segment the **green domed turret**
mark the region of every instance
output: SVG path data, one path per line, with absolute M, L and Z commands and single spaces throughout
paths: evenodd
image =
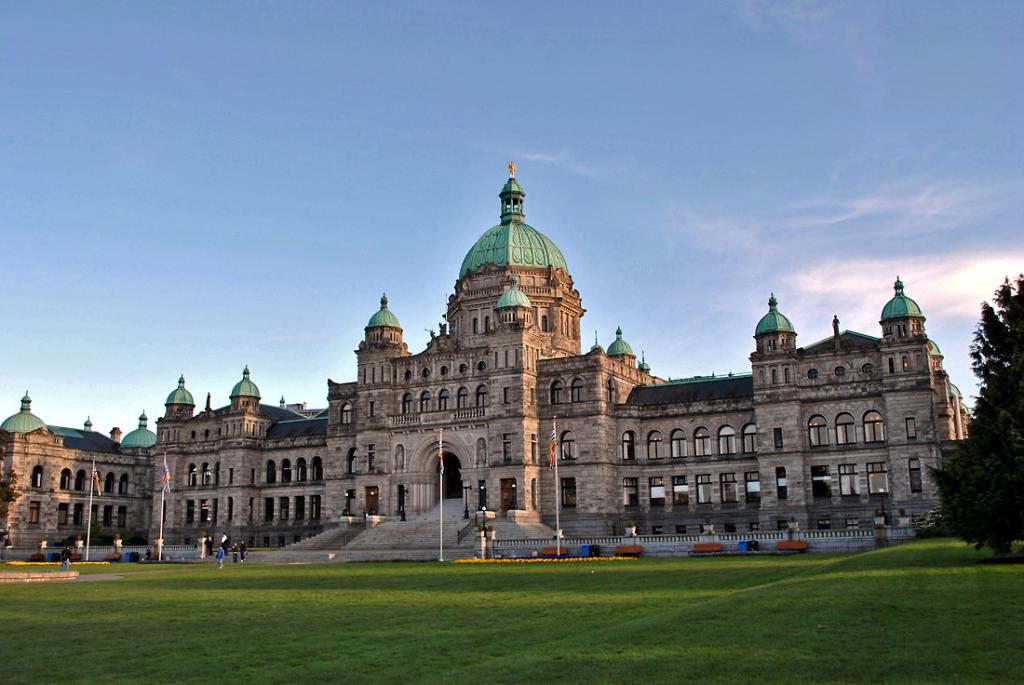
M 185 387 L 185 380 L 183 374 L 179 378 L 177 388 L 168 395 L 165 405 L 172 405 L 177 404 L 194 406 L 194 400 L 192 395 Z
M 895 296 L 887 302 L 882 311 L 881 318 L 882 322 L 893 319 L 917 317 L 924 319 L 922 311 L 919 306 L 915 301 L 904 294 L 904 284 L 898 275 L 894 285 Z
M 380 302 L 380 308 L 368 321 L 367 328 L 385 327 L 402 328 L 397 318 L 388 308 L 388 301 L 386 294 L 382 294 Z
M 517 307 L 521 307 L 529 309 L 532 305 L 529 299 L 518 287 L 518 277 L 512 276 L 510 280 L 510 286 L 500 297 L 495 307 L 497 309 Z
M 120 448 L 147 448 L 153 446 L 157 440 L 157 436 L 147 428 L 148 419 L 144 411 L 139 417 L 138 428 L 130 432 L 124 436 L 120 443 Z
M 239 397 L 253 397 L 257 399 L 261 397 L 258 387 L 250 379 L 250 372 L 247 365 L 243 371 L 243 377 L 233 388 L 229 396 L 232 399 Z
M 645 373 L 650 373 L 651 367 L 646 362 L 645 358 L 645 354 L 642 350 L 641 360 L 638 364 L 638 370 Z
M 603 353 L 605 352 L 604 348 L 600 345 L 598 335 L 598 331 L 595 330 L 595 334 L 594 345 L 590 348 L 590 352 L 598 352 Z
M 795 329 L 789 319 L 777 309 L 777 301 L 773 292 L 768 300 L 769 310 L 759 321 L 755 330 L 755 336 L 769 333 L 784 332 L 795 333 Z
M 609 346 L 607 352 L 607 356 L 631 356 L 636 357 L 631 347 L 622 337 L 622 332 L 621 327 L 617 327 L 616 332 L 616 339 Z
M 928 342 L 928 346 L 930 354 L 940 356 L 942 355 L 941 349 L 939 347 L 935 342 L 929 339 Z
M 93 424 L 91 421 L 91 416 L 87 416 L 87 418 L 83 425 L 83 429 L 87 432 L 91 432 L 93 428 Z
M 21 408 L 19 412 L 9 417 L 0 425 L 0 429 L 13 433 L 29 433 L 39 429 L 46 429 L 46 425 L 43 420 L 31 413 L 31 399 L 27 391 L 21 400 Z
M 487 230 L 476 242 L 464 258 L 459 274 L 460 279 L 485 264 L 493 264 L 499 267 L 516 266 L 539 268 L 559 268 L 568 272 L 567 264 L 561 252 L 553 242 L 538 230 L 524 223 L 524 206 L 525 192 L 515 179 L 515 164 L 510 162 L 510 177 L 499 195 L 501 199 L 501 223 Z

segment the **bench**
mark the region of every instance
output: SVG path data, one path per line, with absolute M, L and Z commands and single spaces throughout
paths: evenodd
M 778 552 L 797 552 L 801 553 L 807 551 L 808 547 L 808 543 L 803 540 L 782 540 L 777 543 Z
M 44 562 L 47 560 L 45 554 L 41 553 L 34 553 L 29 556 L 29 562 Z
M 563 557 L 572 556 L 569 549 L 563 545 L 559 553 L 559 547 L 544 547 L 541 553 L 541 556 L 546 557 Z
M 615 548 L 614 553 L 615 556 L 640 556 L 643 551 L 642 547 L 639 545 L 620 545 Z
M 723 548 L 721 543 L 698 543 L 693 546 L 692 553 L 695 554 L 718 554 L 722 552 Z
M 105 556 L 104 560 L 108 562 L 119 562 L 122 558 L 121 554 L 115 552 L 111 552 Z
M 82 561 L 83 557 L 80 553 L 75 552 L 71 554 L 70 559 L 73 563 L 74 562 Z

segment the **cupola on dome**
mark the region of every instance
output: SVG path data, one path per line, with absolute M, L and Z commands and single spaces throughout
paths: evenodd
M 29 433 L 39 429 L 46 429 L 46 425 L 44 421 L 35 415 L 31 413 L 31 399 L 27 391 L 21 400 L 21 408 L 19 412 L 9 417 L 0 425 L 0 429 L 4 430 L 11 433 Z
M 499 195 L 501 202 L 501 223 L 487 230 L 476 242 L 463 260 L 459 274 L 459 279 L 487 263 L 500 267 L 515 266 L 562 269 L 568 273 L 568 266 L 559 248 L 544 234 L 524 222 L 525 217 L 524 208 L 525 193 L 515 178 L 515 164 L 510 162 L 509 168 L 510 176 Z
M 617 327 L 615 340 L 610 344 L 607 350 L 607 356 L 636 356 L 628 342 L 623 339 L 621 327 Z
M 904 284 L 898 275 L 894 285 L 895 296 L 887 302 L 882 311 L 881 318 L 882 322 L 893 319 L 906 318 L 924 318 L 922 311 L 917 303 L 912 299 L 904 294 Z
M 168 396 L 165 405 L 177 404 L 194 406 L 194 400 L 192 395 L 185 387 L 185 380 L 182 374 L 178 381 L 178 386 Z
M 777 309 L 777 301 L 773 292 L 768 300 L 769 310 L 759 321 L 755 330 L 755 336 L 771 333 L 784 332 L 795 333 L 795 329 L 790 320 Z
M 388 301 L 386 294 L 382 294 L 380 301 L 380 309 L 368 320 L 367 328 L 386 327 L 401 328 L 399 321 L 395 315 L 388 309 Z
M 253 397 L 257 399 L 261 397 L 260 392 L 255 383 L 250 380 L 250 371 L 247 365 L 243 371 L 243 376 L 241 380 L 235 384 L 229 396 L 230 398 L 243 397 Z
M 157 440 L 157 436 L 147 428 L 148 420 L 144 410 L 139 417 L 138 428 L 130 432 L 121 439 L 120 448 L 147 448 L 153 446 Z
M 512 276 L 510 280 L 510 286 L 500 297 L 495 307 L 497 309 L 520 307 L 530 309 L 532 305 L 529 299 L 518 287 L 518 277 Z

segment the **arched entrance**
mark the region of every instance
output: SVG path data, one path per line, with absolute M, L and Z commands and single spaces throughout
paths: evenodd
M 463 496 L 463 488 L 461 470 L 461 463 L 458 457 L 453 454 L 445 451 L 443 455 L 444 471 L 443 491 L 445 499 L 461 499 Z

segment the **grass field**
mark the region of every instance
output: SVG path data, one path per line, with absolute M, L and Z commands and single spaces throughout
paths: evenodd
M 978 564 L 989 555 L 950 541 L 923 541 L 863 554 L 741 558 L 655 559 L 621 562 L 505 565 L 379 564 L 228 567 L 221 571 L 205 566 L 158 567 L 133 565 L 122 580 L 0 587 L 0 672 L 3 682 L 279 682 L 396 683 L 687 682 L 1021 682 L 1024 651 L 1024 565 Z M 121 571 L 116 566 L 85 569 L 87 574 Z

